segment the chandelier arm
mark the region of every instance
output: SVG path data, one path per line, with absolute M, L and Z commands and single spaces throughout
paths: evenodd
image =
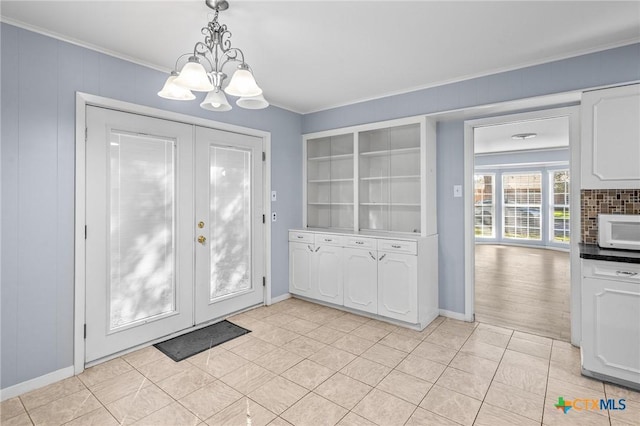
M 179 71 L 178 66 L 179 63 L 182 58 L 186 57 L 191 55 L 191 53 L 185 53 L 181 55 L 176 59 L 176 60 L 174 68 L 174 71 Z
M 227 63 L 232 62 L 240 62 L 241 64 L 245 64 L 243 52 L 238 48 L 232 48 L 222 53 L 220 60 L 225 59 L 220 66 L 221 70 Z M 238 53 L 241 58 L 242 59 L 238 59 Z

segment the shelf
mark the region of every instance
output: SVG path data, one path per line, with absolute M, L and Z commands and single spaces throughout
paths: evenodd
M 359 156 L 387 156 L 389 155 L 400 154 L 419 153 L 421 147 L 414 147 L 412 148 L 391 149 L 387 150 L 375 151 L 361 152 Z
M 361 177 L 360 180 L 368 181 L 371 180 L 383 180 L 392 179 L 390 180 L 396 179 L 400 180 L 407 179 L 407 180 L 412 179 L 420 179 L 420 175 L 407 175 L 405 176 L 391 176 L 371 177 Z
M 309 183 L 323 183 L 342 182 L 351 182 L 354 180 L 351 178 L 346 178 L 342 179 L 318 179 L 310 180 L 306 181 Z
M 327 202 L 329 203 L 315 202 L 310 202 L 306 203 L 309 205 L 328 206 L 352 206 L 355 204 L 353 203 L 333 203 Z
M 324 161 L 328 160 L 345 159 L 353 158 L 353 154 L 339 154 L 341 155 L 336 155 L 324 156 L 307 158 L 308 161 Z
M 361 202 L 360 205 L 363 206 L 381 206 L 402 207 L 420 207 L 420 203 L 381 203 L 383 202 L 377 203 L 371 203 Z

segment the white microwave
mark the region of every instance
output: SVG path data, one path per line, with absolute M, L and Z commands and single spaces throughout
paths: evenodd
M 598 245 L 602 248 L 608 248 L 634 250 L 640 251 L 640 215 L 600 214 L 598 217 Z

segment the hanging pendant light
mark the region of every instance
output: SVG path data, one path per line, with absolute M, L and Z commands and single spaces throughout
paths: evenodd
M 214 87 L 210 80 L 204 67 L 196 56 L 191 56 L 188 61 L 183 67 L 173 84 L 175 84 L 189 90 L 198 91 L 210 91 L 214 89 Z
M 178 76 L 177 72 L 173 71 L 166 81 L 162 89 L 157 95 L 166 99 L 175 100 L 191 100 L 195 99 L 195 95 L 189 90 L 175 84 L 175 80 Z
M 214 89 L 208 93 L 204 100 L 200 105 L 204 109 L 221 112 L 228 111 L 232 109 L 232 107 L 229 103 L 223 91 L 218 89 Z
M 243 97 L 237 100 L 236 103 L 238 106 L 247 109 L 263 109 L 269 106 L 269 104 L 262 95 L 251 97 Z
M 248 66 L 243 63 L 238 66 L 238 68 L 233 75 L 229 84 L 224 90 L 228 94 L 233 96 L 248 97 L 258 96 L 258 95 L 262 94 L 262 89 L 259 88 Z

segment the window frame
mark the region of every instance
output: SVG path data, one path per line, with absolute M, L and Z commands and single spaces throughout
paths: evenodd
M 502 217 L 501 226 L 501 236 L 502 240 L 513 241 L 527 241 L 531 242 L 544 243 L 543 234 L 543 219 L 542 215 L 543 203 L 543 191 L 544 191 L 543 176 L 544 172 L 541 168 L 536 170 L 526 171 L 506 172 L 501 174 L 502 185 L 501 186 Z M 540 192 L 540 199 L 539 204 L 533 204 L 528 202 L 523 204 L 518 202 L 507 204 L 505 200 L 505 178 L 509 176 L 521 176 L 524 175 L 535 175 L 539 176 Z M 539 212 L 539 223 L 537 228 L 539 231 L 538 238 L 533 238 L 529 237 L 531 228 L 528 219 L 526 228 L 527 232 L 527 237 L 517 237 L 518 223 L 518 215 L 513 216 L 515 220 L 513 225 L 515 237 L 507 236 L 506 229 L 506 223 L 508 216 L 506 211 L 509 206 L 515 209 L 522 207 L 529 209 L 532 207 L 537 207 Z

